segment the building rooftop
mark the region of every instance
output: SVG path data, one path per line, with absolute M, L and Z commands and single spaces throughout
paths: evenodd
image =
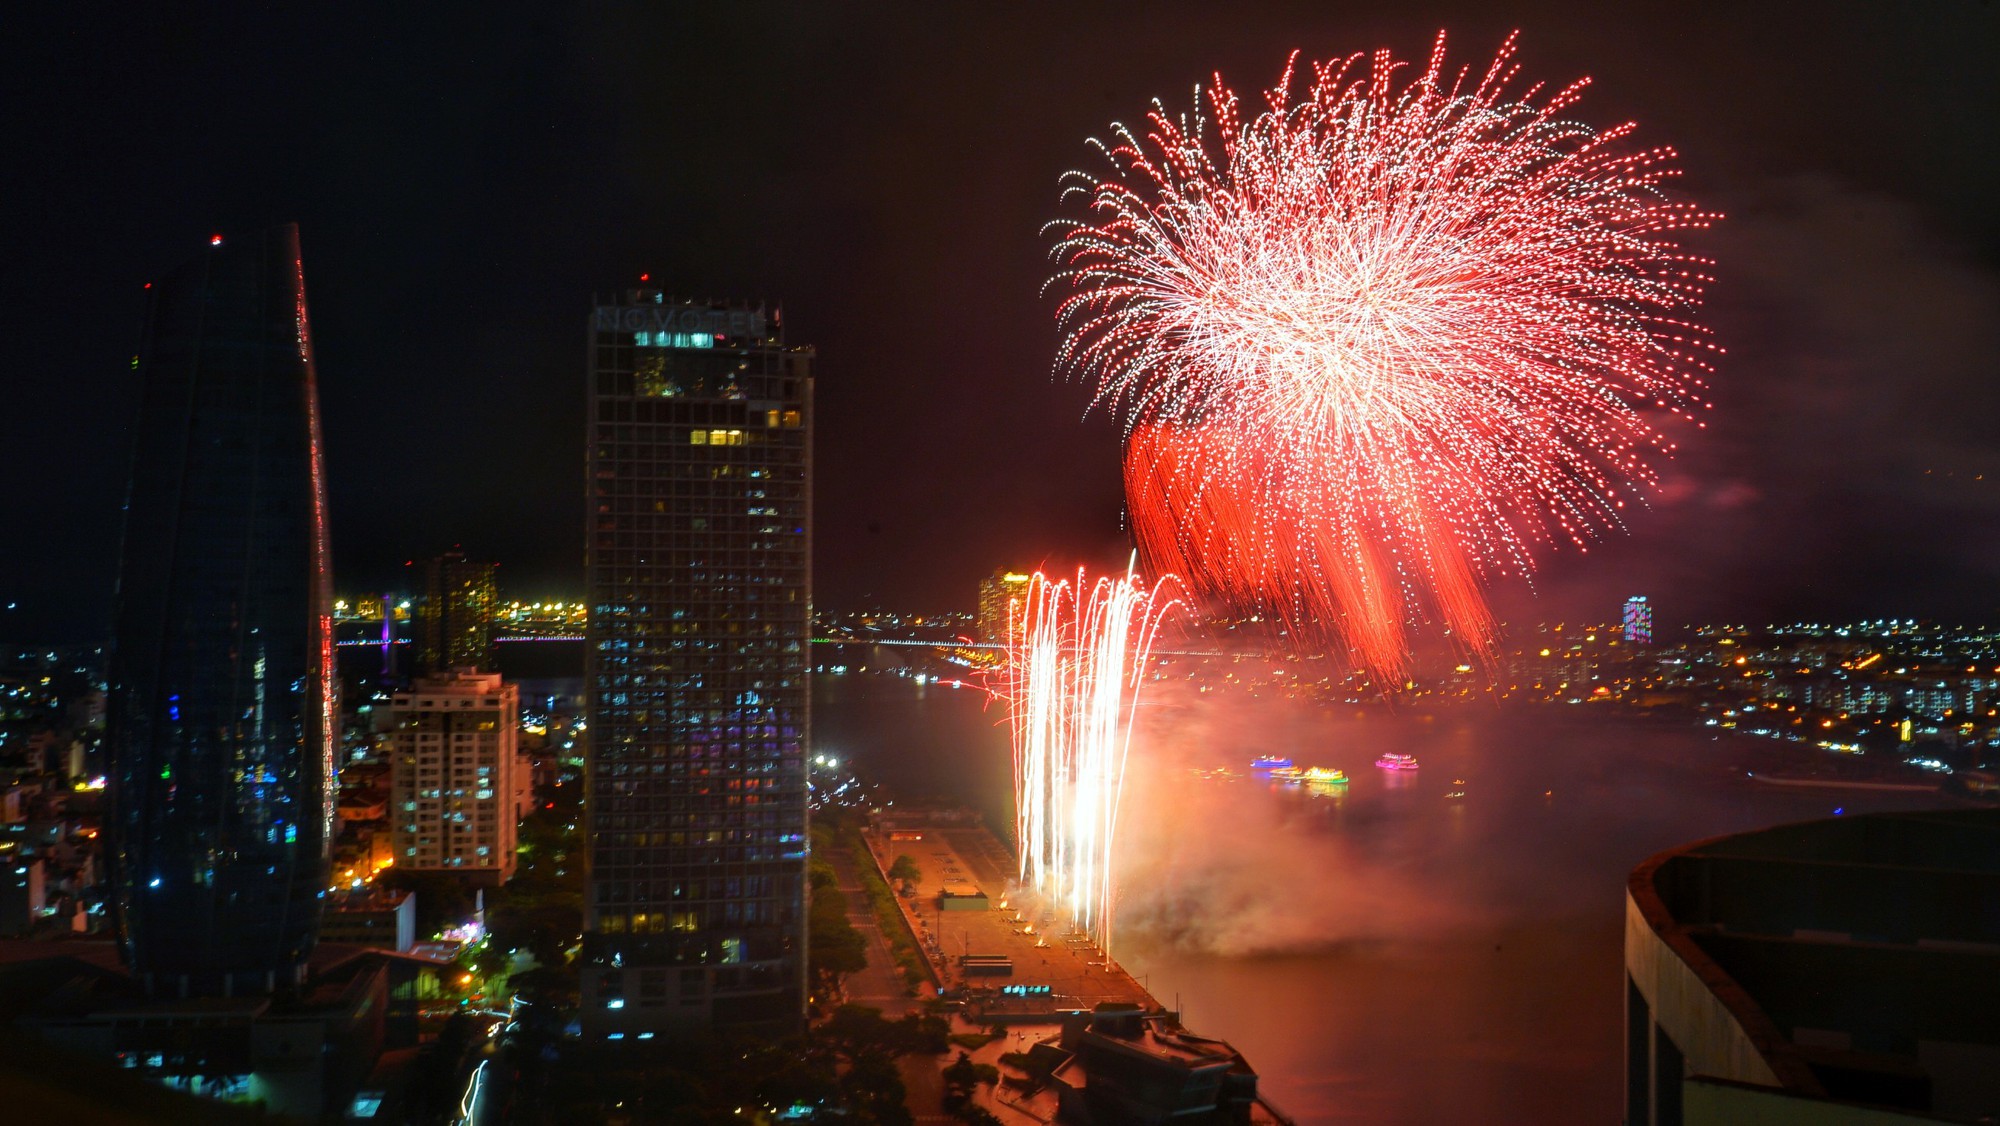
M 1636 869 L 1628 885 L 1627 963 L 1636 987 L 1692 1076 L 1780 1088 L 1792 1096 L 1866 1104 L 1969 1122 L 2000 1116 L 2000 1012 L 1992 983 L 2000 980 L 2000 810 L 1949 810 L 1836 818 L 1717 838 L 1658 855 Z
M 1066 1014 L 1060 1037 L 1039 1041 L 1028 1054 L 1028 1083 L 1011 1085 L 1016 1092 L 1004 1098 L 996 1091 L 998 1103 L 1046 1122 L 1095 1123 L 1106 1126 L 1170 1121 L 1235 1126 L 1283 1124 L 1289 1121 L 1258 1094 L 1256 1073 L 1238 1052 L 1227 1043 L 1186 1033 L 1174 1013 L 1123 1001 L 1097 1004 L 1091 1011 Z
M 44 1018 L 105 1013 L 126 1009 L 145 1011 L 148 1016 L 218 1016 L 235 1013 L 248 1017 L 339 1004 L 374 960 L 388 953 L 371 948 L 337 943 L 318 943 L 308 962 L 308 981 L 302 989 L 277 996 L 169 998 L 147 996 L 139 982 L 127 974 L 120 963 L 116 942 L 106 939 L 61 939 L 53 940 L 0 940 L 0 1022 L 31 1011 Z

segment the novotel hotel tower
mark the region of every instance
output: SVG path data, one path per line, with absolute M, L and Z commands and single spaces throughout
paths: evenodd
M 594 310 L 589 325 L 586 560 L 589 602 L 587 816 L 590 871 L 582 979 L 585 1036 L 595 1041 L 671 1041 L 717 1028 L 792 1029 L 802 1023 L 805 994 L 805 891 L 811 516 L 811 350 L 786 345 L 775 309 L 679 299 L 640 288 Z
M 326 519 L 314 365 L 295 226 L 223 237 L 149 285 L 145 330 L 137 363 L 141 396 L 110 660 L 106 742 L 110 762 L 107 837 L 113 911 L 127 964 L 156 996 L 246 995 L 298 986 L 315 943 L 329 874 L 335 699 Z

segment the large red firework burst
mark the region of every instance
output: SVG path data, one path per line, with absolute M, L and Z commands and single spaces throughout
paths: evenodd
M 1579 545 L 1620 524 L 1620 509 L 1656 482 L 1648 458 L 1674 449 L 1652 421 L 1668 413 L 1692 417 L 1717 346 L 1693 318 L 1710 263 L 1681 250 L 1673 235 L 1719 217 L 1661 191 L 1676 173 L 1672 148 L 1631 149 L 1631 123 L 1597 131 L 1567 119 L 1587 79 L 1547 96 L 1540 85 L 1515 94 L 1512 37 L 1482 74 L 1446 71 L 1441 34 L 1424 69 L 1412 71 L 1383 52 L 1314 65 L 1301 82 L 1293 62 L 1259 108 L 1246 106 L 1217 79 L 1190 114 L 1172 115 L 1156 102 L 1143 137 L 1120 125 L 1098 146 L 1114 170 L 1104 177 L 1071 172 L 1064 191 L 1087 202 L 1087 218 L 1055 223 L 1063 368 L 1090 381 L 1126 424 L 1125 483 L 1136 535 L 1152 572 L 1180 574 L 1197 593 L 1280 618 L 1303 640 L 1331 642 L 1386 680 L 1403 672 L 1412 621 L 1438 620 L 1473 653 L 1490 653 L 1495 631 L 1482 591 L 1496 576 L 1529 574 L 1533 547 L 1562 537 Z

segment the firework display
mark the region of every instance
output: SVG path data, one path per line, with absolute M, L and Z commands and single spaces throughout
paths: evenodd
M 1088 935 L 1102 951 L 1110 952 L 1114 888 L 1112 858 L 1133 713 L 1157 630 L 1174 603 L 1161 584 L 1148 589 L 1133 575 L 1089 581 L 1080 569 L 1073 582 L 1035 573 L 1011 607 L 1005 692 L 1009 700 L 1015 775 L 1020 884 L 1068 928 Z
M 1671 148 L 1630 149 L 1631 124 L 1598 131 L 1567 119 L 1586 82 L 1546 95 L 1539 85 L 1516 93 L 1511 37 L 1483 72 L 1446 70 L 1442 35 L 1421 70 L 1380 53 L 1313 65 L 1247 106 L 1218 80 L 1186 115 L 1155 106 L 1142 135 L 1119 125 L 1099 147 L 1113 171 L 1066 176 L 1065 200 L 1082 199 L 1087 217 L 1053 224 L 1063 369 L 1088 381 L 1125 425 L 1125 484 L 1135 536 L 1151 570 L 1180 574 L 1196 594 L 1283 622 L 1301 642 L 1333 645 L 1386 680 L 1401 679 L 1411 622 L 1431 619 L 1474 653 L 1490 652 L 1495 628 L 1483 592 L 1492 579 L 1532 572 L 1534 547 L 1564 539 L 1581 546 L 1620 524 L 1621 510 L 1657 482 L 1649 459 L 1674 450 L 1659 426 L 1668 415 L 1694 418 L 1717 346 L 1695 316 L 1710 263 L 1679 248 L 1675 232 L 1706 227 L 1718 215 L 1663 193 L 1677 169 Z

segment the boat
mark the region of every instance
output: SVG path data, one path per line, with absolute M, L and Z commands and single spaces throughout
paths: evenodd
M 1294 764 L 1290 758 L 1275 756 L 1263 756 L 1252 761 L 1251 766 L 1253 770 L 1275 770 L 1292 768 Z
M 1775 786 L 1914 793 L 1934 792 L 1940 789 L 1940 783 L 1935 781 L 1876 778 L 1843 777 L 1824 774 L 1781 772 L 1746 772 L 1748 777 L 1757 782 Z
M 1343 770 L 1333 768 L 1315 767 L 1309 767 L 1303 773 L 1303 779 L 1309 783 L 1332 784 L 1344 784 L 1349 780 Z
M 1381 768 L 1396 771 L 1418 770 L 1419 766 L 1415 756 L 1407 754 L 1385 753 L 1377 759 L 1375 765 Z
M 1301 779 L 1304 773 L 1300 768 L 1292 765 L 1288 765 L 1280 767 L 1272 768 L 1265 772 L 1274 780 L 1289 782 L 1295 782 Z

